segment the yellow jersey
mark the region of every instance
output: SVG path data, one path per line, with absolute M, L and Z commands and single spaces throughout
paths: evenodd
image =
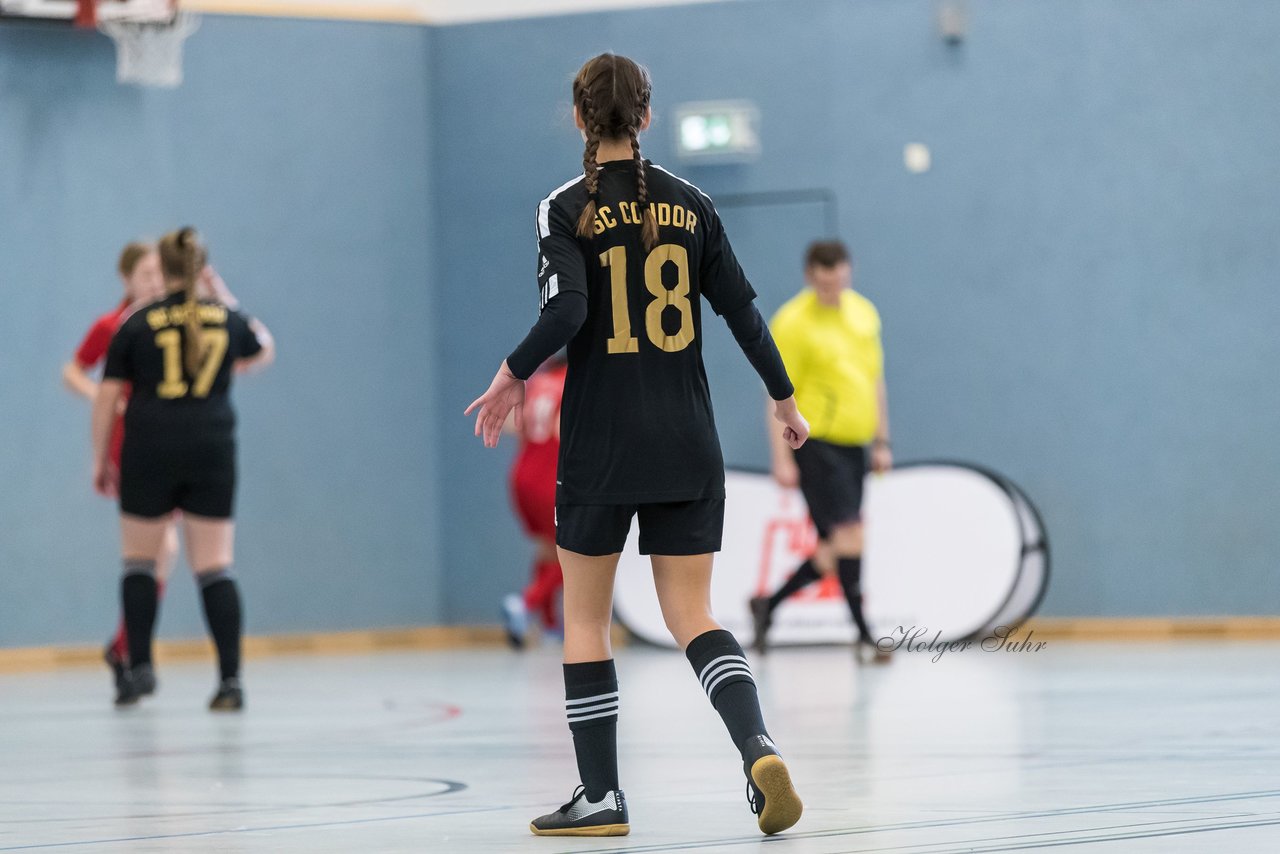
M 807 288 L 782 306 L 771 320 L 771 330 L 793 384 L 799 412 L 809 421 L 812 438 L 839 445 L 867 445 L 875 437 L 879 416 L 877 388 L 884 371 L 880 318 L 873 304 L 863 296 L 851 290 L 842 290 L 839 307 L 821 304 L 814 289 Z

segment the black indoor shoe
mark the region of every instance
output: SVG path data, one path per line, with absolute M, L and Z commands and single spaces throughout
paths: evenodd
M 126 683 L 128 679 L 127 664 L 125 660 L 114 652 L 112 645 L 108 645 L 104 651 L 104 661 L 111 670 L 113 675 L 113 684 L 116 694 L 115 704 L 122 705 L 121 698 L 127 694 Z
M 551 836 L 624 836 L 629 834 L 628 816 L 624 793 L 620 790 L 606 792 L 596 803 L 587 799 L 584 787 L 579 786 L 571 800 L 556 811 L 533 820 L 529 826 L 534 835 Z
M 240 711 L 244 705 L 243 691 L 240 682 L 237 678 L 229 678 L 221 681 L 217 692 L 210 702 L 209 707 L 210 711 Z
M 771 740 L 767 736 L 760 735 L 750 738 L 744 748 L 744 768 L 748 781 L 748 798 L 752 811 L 757 817 L 760 830 L 767 835 L 777 834 L 795 825 L 801 817 L 803 805 L 792 784 L 788 769 Z

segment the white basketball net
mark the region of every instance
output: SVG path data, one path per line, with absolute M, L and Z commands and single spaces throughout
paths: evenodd
M 148 87 L 173 88 L 181 85 L 183 78 L 183 51 L 185 40 L 199 28 L 199 16 L 183 12 L 179 12 L 168 20 L 139 20 L 117 19 L 99 21 L 99 29 L 115 41 L 117 53 L 117 82 Z

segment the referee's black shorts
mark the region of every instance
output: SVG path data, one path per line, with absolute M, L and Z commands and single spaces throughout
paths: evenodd
M 820 537 L 827 540 L 833 527 L 860 520 L 864 481 L 868 468 L 867 447 L 838 445 L 811 438 L 794 453 L 799 470 L 800 488 Z
M 603 556 L 621 552 L 629 534 L 632 516 L 639 517 L 639 552 L 643 555 L 681 556 L 706 554 L 721 551 L 726 500 L 722 497 L 676 502 L 633 504 L 556 504 L 556 545 L 569 551 L 588 556 Z
M 218 519 L 232 518 L 236 481 L 236 447 L 234 439 L 213 439 L 206 441 L 144 441 L 141 436 L 131 440 L 131 434 L 126 431 L 121 460 L 120 485 L 120 508 L 123 513 L 144 518 L 157 518 L 179 509 L 194 515 Z

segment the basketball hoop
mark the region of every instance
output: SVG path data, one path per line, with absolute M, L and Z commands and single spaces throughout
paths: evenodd
M 98 29 L 113 39 L 117 48 L 117 83 L 157 88 L 172 88 L 180 86 L 183 80 L 183 52 L 185 40 L 199 28 L 199 16 L 180 11 L 175 0 L 80 0 L 81 8 L 91 6 Z

